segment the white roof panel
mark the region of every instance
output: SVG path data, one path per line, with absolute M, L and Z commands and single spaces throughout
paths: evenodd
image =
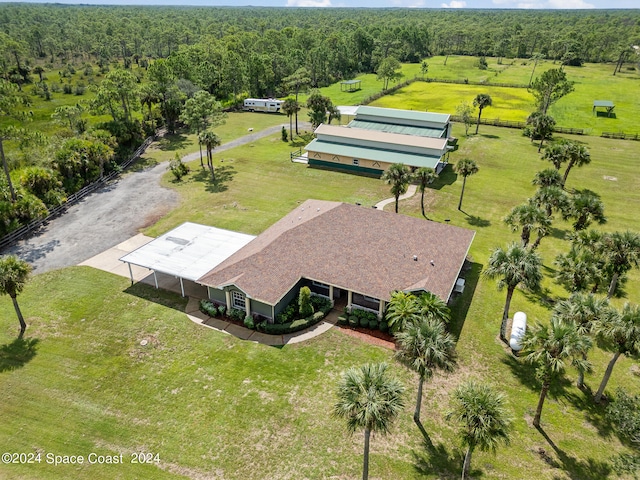
M 133 264 L 184 279 L 195 281 L 211 270 L 254 239 L 254 236 L 209 226 L 187 222 L 142 246 L 119 259 L 124 262 Z

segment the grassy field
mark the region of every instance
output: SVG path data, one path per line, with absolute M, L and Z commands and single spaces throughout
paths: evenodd
M 519 239 L 501 220 L 511 208 L 533 195 L 532 176 L 549 165 L 541 161 L 536 146 L 516 130 L 482 126 L 478 136 L 465 137 L 462 126 L 455 125 L 453 134 L 460 139 L 460 150 L 451 154 L 450 163 L 466 157 L 477 160 L 481 171 L 468 179 L 462 213 L 456 209 L 462 182 L 449 166 L 426 194 L 427 213 L 430 219 L 476 230 L 465 293 L 454 301 L 452 330 L 458 338 L 459 367 L 452 375 L 437 376 L 426 385 L 422 419 L 436 448 L 426 448 L 411 419 L 417 379 L 394 361 L 390 351 L 361 342 L 334 330 L 305 344 L 273 348 L 246 342 L 193 324 L 183 313 L 185 302 L 180 297 L 81 266 L 35 276 L 19 299 L 29 325 L 26 344 L 14 340 L 19 327 L 9 298 L 0 296 L 0 389 L 4 394 L 0 409 L 0 444 L 9 452 L 41 452 L 42 462 L 34 465 L 0 465 L 0 477 L 15 479 L 212 478 L 241 479 L 360 478 L 362 435 L 349 436 L 342 422 L 330 417 L 336 381 L 344 369 L 370 361 L 388 360 L 394 373 L 407 387 L 407 408 L 389 437 L 372 437 L 371 478 L 458 479 L 463 456 L 452 426 L 444 420 L 450 391 L 468 377 L 488 381 L 506 394 L 515 424 L 511 444 L 495 454 L 475 452 L 472 475 L 477 478 L 602 479 L 620 478 L 610 469 L 613 456 L 631 451 L 617 439 L 601 408 L 574 386 L 576 372 L 570 369 L 564 382 L 552 389 L 542 416 L 543 432 L 531 426 L 539 390 L 532 368 L 511 356 L 496 339 L 505 293 L 480 274 L 492 249 Z M 281 142 L 279 134 L 215 155 L 218 180 L 212 183 L 197 161 L 190 163 L 191 173 L 177 184 L 168 172 L 162 183 L 180 192 L 182 205 L 144 232 L 156 236 L 187 220 L 257 235 L 307 197 L 360 203 L 367 207 L 391 194 L 380 180 L 314 169 L 290 162 L 288 153 L 306 144 L 302 137 L 294 144 Z M 636 163 L 638 143 L 582 136 L 573 138 L 588 144 L 593 163 L 570 173 L 567 188 L 589 188 L 602 196 L 608 221 L 603 230 L 637 229 L 637 214 L 640 208 L 640 180 Z M 572 225 L 559 221 L 540 247 L 545 266 L 544 297 L 555 300 L 568 294 L 552 281 L 554 257 L 569 247 L 564 237 Z M 269 126 L 288 123 L 286 116 L 236 113 L 217 131 L 224 142 Z M 558 108 L 586 85 L 584 92 L 596 92 L 594 84 L 630 85 L 638 80 L 626 72 L 615 82 L 605 66 L 568 70 L 569 76 L 597 72 L 576 84 L 576 91 L 553 108 Z M 194 137 L 180 134 L 147 151 L 142 163 L 151 164 L 198 150 Z M 525 310 L 531 322 L 549 319 L 550 304 L 537 295 L 517 290 L 510 311 Z M 92 452 L 102 455 L 123 455 L 124 465 L 49 465 L 45 454 L 88 456 Z M 459 87 L 418 82 L 385 99 L 394 107 L 437 110 L 432 104 L 421 107 L 423 93 L 415 87 Z M 637 363 L 622 357 L 614 371 L 607 391 L 620 387 L 640 394 Z M 445 68 L 437 58 L 429 59 L 429 76 L 458 75 L 474 68 L 470 58 L 450 57 Z M 516 82 L 530 74 L 531 65 L 499 65 L 489 58 L 489 75 Z M 596 348 L 590 355 L 595 370 L 585 378 L 588 388 L 595 391 L 611 355 Z M 640 300 L 640 274 L 636 269 L 625 286 L 626 298 L 614 300 L 615 305 Z M 139 451 L 159 454 L 159 464 L 131 465 L 132 454 Z M 400 203 L 400 213 L 420 217 L 419 194 Z M 447 99 L 470 94 L 471 85 L 461 92 L 444 95 Z M 407 74 L 419 74 L 419 65 L 403 66 Z M 502 107 L 497 104 L 483 114 L 489 118 Z M 507 98 L 514 108 L 522 100 Z M 554 66 L 545 61 L 539 71 Z
M 160 466 L 121 465 L 111 466 L 0 466 L 0 476 L 11 478 L 238 478 L 359 478 L 362 435 L 348 436 L 342 423 L 330 417 L 336 380 L 343 369 L 372 360 L 392 360 L 390 352 L 332 331 L 306 344 L 274 348 L 248 343 L 196 326 L 183 315 L 184 300 L 143 286 L 129 287 L 128 280 L 85 268 L 73 268 L 36 276 L 19 299 L 30 326 L 27 336 L 39 342 L 31 351 L 13 343 L 17 325 L 9 298 L 0 297 L 0 387 L 6 396 L 0 407 L 2 444 L 12 451 L 87 455 L 91 452 L 129 455 L 139 450 L 160 454 Z M 466 138 L 456 125 L 461 147 L 450 159 L 474 158 L 481 167 L 478 174 L 469 178 L 462 213 L 455 210 L 462 182 L 449 168 L 427 193 L 428 217 L 476 230 L 466 291 L 455 302 L 452 329 L 458 336 L 459 367 L 453 375 L 438 376 L 426 386 L 422 418 L 436 448 L 426 449 L 411 419 L 416 379 L 395 362 L 392 370 L 408 387 L 406 411 L 389 437 L 373 436 L 371 477 L 419 479 L 458 478 L 462 457 L 453 428 L 444 421 L 450 389 L 469 377 L 490 381 L 507 394 L 514 421 L 512 443 L 496 454 L 474 453 L 473 476 L 491 478 L 513 478 L 580 479 L 618 478 L 610 469 L 612 456 L 629 450 L 616 439 L 599 406 L 594 406 L 588 395 L 573 387 L 574 371 L 569 369 L 566 382 L 553 389 L 542 414 L 543 434 L 530 426 L 539 390 L 531 368 L 510 356 L 496 339 L 505 294 L 479 274 L 492 248 L 518 239 L 500 220 L 515 205 L 523 202 L 535 191 L 529 183 L 535 172 L 545 167 L 532 143 L 515 130 L 481 126 L 480 135 Z M 164 183 L 182 193 L 182 206 L 146 232 L 155 236 L 188 219 L 257 234 L 307 197 L 361 202 L 366 206 L 389 195 L 386 187 L 378 180 L 313 169 L 288 161 L 289 146 L 276 135 L 216 156 L 220 181 L 213 185 L 196 167 L 186 181 L 175 185 L 167 176 Z M 593 163 L 570 173 L 568 188 L 590 188 L 602 195 L 609 221 L 605 230 L 637 228 L 635 214 L 640 206 L 640 179 L 635 170 L 636 143 L 580 136 L 590 147 Z M 552 236 L 543 240 L 540 250 L 545 262 L 545 295 L 554 299 L 567 294 L 550 280 L 555 255 L 568 247 L 562 238 L 571 226 L 558 222 Z M 527 311 L 530 321 L 549 319 L 549 306 L 537 296 L 517 290 L 511 309 Z M 640 392 L 635 361 L 620 359 L 607 390 L 622 386 L 633 392 Z M 591 356 L 595 370 L 585 378 L 589 388 L 596 389 L 610 355 L 596 349 Z M 640 275 L 635 270 L 626 286 L 627 299 L 635 303 L 640 297 Z M 400 203 L 401 213 L 420 216 L 419 195 Z
M 559 126 L 584 129 L 586 134 L 599 135 L 603 132 L 623 132 L 631 134 L 640 133 L 637 123 L 640 113 L 636 92 L 640 81 L 640 73 L 636 70 L 623 69 L 618 75 L 612 76 L 613 66 L 606 64 L 586 64 L 582 67 L 564 67 L 568 79 L 575 82 L 575 91 L 558 101 L 549 111 Z M 483 118 L 517 121 L 524 121 L 535 108 L 533 96 L 524 88 L 513 88 L 457 84 L 416 82 L 390 95 L 371 103 L 376 106 L 453 113 L 462 100 L 471 103 L 478 93 L 488 93 L 493 98 L 493 106 L 483 111 Z M 430 66 L 426 77 L 437 79 L 462 80 L 519 85 L 527 85 L 533 71 L 533 64 L 530 60 L 516 59 L 503 59 L 503 64 L 498 64 L 496 58 L 487 58 L 488 70 L 479 70 L 476 57 L 451 56 L 444 65 L 445 57 L 433 57 L 426 60 Z M 372 74 L 355 77 L 362 80 L 362 90 L 355 92 L 341 92 L 339 83 L 322 89 L 322 93 L 330 97 L 336 105 L 358 105 L 367 97 L 382 90 L 382 83 Z M 612 100 L 616 106 L 616 116 L 595 115 L 592 110 L 593 100 Z M 422 76 L 419 64 L 403 64 L 402 69 L 405 79 Z M 544 60 L 537 64 L 534 78 L 550 68 L 559 68 L 559 64 Z
M 379 180 L 316 169 L 308 169 L 305 165 L 291 162 L 289 153 L 305 145 L 305 141 L 299 141 L 295 146 L 281 141 L 279 134 L 213 156 L 217 171 L 217 182 L 211 182 L 209 172 L 201 170 L 198 159 L 190 163 L 191 173 L 179 183 L 174 182 L 170 173 L 165 176 L 162 184 L 178 190 L 183 198 L 181 205 L 145 232 L 155 237 L 187 220 L 252 234 L 259 233 L 308 198 L 341 201 L 371 205 L 389 196 L 387 189 Z

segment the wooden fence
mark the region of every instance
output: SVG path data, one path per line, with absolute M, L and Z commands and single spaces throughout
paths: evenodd
M 417 76 L 416 75 L 415 80 L 430 83 L 464 84 L 468 85 L 485 86 L 505 87 L 512 88 L 529 88 L 529 85 L 521 84 L 516 84 L 502 83 L 487 81 L 475 81 L 466 79 L 442 79 L 431 77 L 422 78 Z
M 125 161 L 118 165 L 116 170 L 81 189 L 77 192 L 68 196 L 65 203 L 49 210 L 49 213 L 47 217 L 33 221 L 8 234 L 0 239 L 0 251 L 27 235 L 36 231 L 52 219 L 64 212 L 68 207 L 73 205 L 89 194 L 93 192 L 115 178 L 141 155 L 155 139 L 158 133 L 156 131 L 156 135 L 148 137 L 138 149 Z
M 601 137 L 614 139 L 631 140 L 639 141 L 640 139 L 640 134 L 636 133 L 637 134 L 626 134 L 623 132 L 617 132 L 619 133 L 611 132 L 602 132 Z
M 506 121 L 498 119 L 490 119 L 480 118 L 480 124 L 487 125 L 511 128 L 519 129 L 523 129 L 527 125 L 526 122 L 512 121 Z M 561 133 L 579 135 L 584 135 L 584 129 L 579 129 L 556 126 L 554 128 L 554 132 Z M 463 123 L 462 117 L 454 115 L 450 117 L 453 122 Z M 471 124 L 475 124 L 477 120 L 473 119 L 475 120 Z

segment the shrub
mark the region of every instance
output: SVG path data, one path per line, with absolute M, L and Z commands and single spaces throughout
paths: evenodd
M 176 152 L 175 158 L 170 161 L 169 168 L 177 181 L 181 181 L 182 177 L 186 175 L 189 171 L 189 167 L 183 163 L 179 155 Z
M 85 84 L 79 84 L 75 87 L 74 92 L 74 94 L 78 96 L 81 96 L 85 94 L 86 88 L 84 85 Z
M 322 311 L 326 314 L 333 308 L 331 301 L 327 298 L 321 296 L 315 295 L 311 295 L 311 303 L 315 311 Z
M 607 407 L 605 413 L 605 418 L 613 425 L 616 432 L 620 437 L 634 443 L 640 443 L 640 396 L 627 394 L 623 389 L 619 388 L 616 391 L 616 397 Z
M 298 302 L 299 304 L 299 313 L 301 317 L 307 317 L 313 314 L 313 307 L 311 303 L 311 292 L 309 288 L 305 286 L 300 289 L 299 294 L 299 298 Z
M 220 316 L 225 316 L 226 308 L 226 306 L 224 305 L 219 305 L 218 308 L 218 312 Z
M 338 318 L 337 323 L 340 325 L 346 325 L 348 322 L 348 317 L 344 315 L 340 315 Z
M 212 317 L 213 317 L 217 315 L 217 309 L 215 304 L 214 304 L 208 300 L 201 300 L 199 307 L 200 311 Z
M 369 328 L 369 319 L 365 318 L 366 317 L 361 317 L 359 320 L 359 325 L 364 328 Z
M 243 321 L 245 317 L 245 311 L 238 309 L 235 308 L 231 308 L 228 313 L 230 317 L 234 320 L 239 321 Z
M 380 321 L 379 326 L 380 331 L 385 332 L 389 331 L 388 330 L 388 324 L 387 322 L 383 320 L 384 321 Z
M 321 311 L 317 311 L 319 312 L 315 312 L 312 316 L 312 321 L 313 319 L 316 323 L 317 322 L 325 317 L 325 313 Z
M 254 320 L 252 316 L 248 315 L 244 318 L 244 326 L 250 329 L 254 329 L 255 327 Z
M 65 83 L 63 86 L 63 93 L 66 94 L 72 94 L 73 90 L 72 86 L 69 84 Z
M 368 325 L 371 330 L 377 330 L 379 327 L 379 322 L 376 320 L 370 320 Z
M 285 126 L 282 126 L 281 134 L 281 138 L 283 142 L 287 142 L 288 140 L 288 133 Z
M 351 327 L 357 327 L 359 323 L 359 321 L 358 317 L 352 315 L 348 317 L 348 322 Z

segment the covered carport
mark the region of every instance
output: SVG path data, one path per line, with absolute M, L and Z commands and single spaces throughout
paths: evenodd
M 133 285 L 134 279 L 132 264 L 152 271 L 155 287 L 160 289 L 167 277 L 178 280 L 182 297 L 186 296 L 186 292 L 197 292 L 199 296 L 206 298 L 206 288 L 195 281 L 221 263 L 234 253 L 253 240 L 254 236 L 209 226 L 187 222 L 161 236 L 123 256 L 119 260 L 129 265 L 130 278 Z

